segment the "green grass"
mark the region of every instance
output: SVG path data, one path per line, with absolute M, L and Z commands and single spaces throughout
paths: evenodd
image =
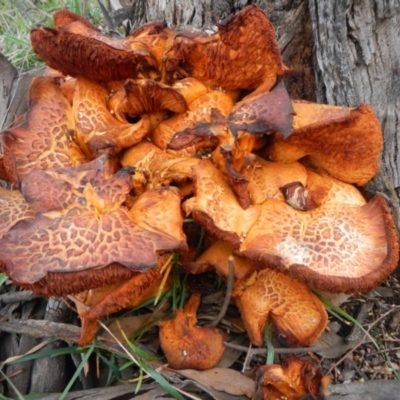
M 13 1 L 5 0 L 0 0 L 0 52 L 7 57 L 12 64 L 20 71 L 24 71 L 33 68 L 44 65 L 40 58 L 36 56 L 31 47 L 29 38 L 30 30 L 41 25 L 48 26 L 52 26 L 52 16 L 57 9 L 66 7 L 73 12 L 83 16 L 88 19 L 97 26 L 99 24 L 102 17 L 101 11 L 96 0 L 17 0 Z

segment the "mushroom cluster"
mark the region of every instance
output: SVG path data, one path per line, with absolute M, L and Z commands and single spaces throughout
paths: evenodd
M 61 9 L 54 16 L 54 28 L 39 27 L 31 32 L 32 49 L 49 65 L 47 76 L 35 78 L 29 88 L 29 112 L 1 134 L 2 166 L 14 190 L 0 189 L 0 268 L 18 285 L 48 296 L 75 294 L 85 299 L 90 290 L 89 309 L 81 312 L 83 327 L 80 345 L 90 344 L 96 332 L 96 319 L 148 298 L 163 279 L 162 269 L 172 253 L 191 254 L 183 228 L 184 216 L 193 218 L 208 234 L 210 246 L 196 261 L 182 256 L 184 271 L 196 274 L 210 269 L 227 278 L 229 257 L 235 261 L 233 297 L 253 345 L 263 345 L 263 330 L 269 318 L 289 344 L 306 346 L 316 342 L 326 326 L 327 314 L 312 289 L 336 293 L 352 293 L 369 290 L 384 280 L 397 267 L 398 245 L 393 221 L 384 198 L 379 193 L 367 201 L 355 185 L 363 186 L 377 173 L 382 141 L 381 128 L 372 108 L 365 104 L 352 108 L 317 104 L 290 99 L 281 77 L 291 71 L 282 62 L 272 25 L 262 10 L 252 5 L 220 22 L 214 35 L 172 30 L 160 23 L 148 23 L 122 39 L 108 37 L 83 18 Z M 195 352 L 203 346 L 197 342 L 210 333 L 206 330 L 196 334 L 196 311 L 200 299 L 195 295 L 188 306 L 175 317 L 179 320 L 160 323 L 161 345 L 174 367 L 209 368 L 218 362 L 219 356 L 205 366 L 197 364 Z M 222 355 L 223 343 L 218 332 L 212 331 L 220 345 L 218 350 Z M 186 354 L 185 360 L 176 360 L 177 353 Z

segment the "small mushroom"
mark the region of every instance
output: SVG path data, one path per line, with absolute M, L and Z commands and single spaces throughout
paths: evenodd
M 270 147 L 266 148 L 266 154 L 271 160 L 288 163 L 295 161 L 307 156 L 312 164 L 336 178 L 348 183 L 353 183 L 361 186 L 366 184 L 378 171 L 378 160 L 382 147 L 382 134 L 379 122 L 373 110 L 369 105 L 363 104 L 356 108 L 337 107 L 304 102 L 292 102 L 296 114 L 293 120 L 294 131 L 287 140 L 276 134 Z
M 212 368 L 218 363 L 221 358 L 225 348 L 223 343 L 224 341 L 222 334 L 215 328 L 196 326 L 197 320 L 196 313 L 200 303 L 200 293 L 195 293 L 190 298 L 183 309 L 178 309 L 173 319 L 159 322 L 160 331 L 159 335 L 161 347 L 168 361 L 170 367 L 176 369 L 190 369 L 203 370 Z
M 14 184 L 19 185 L 24 176 L 32 170 L 46 170 L 46 169 L 67 167 L 83 163 L 85 159 L 81 151 L 70 138 L 70 134 L 76 128 L 71 107 L 66 98 L 61 93 L 59 88 L 48 78 L 35 77 L 32 82 L 29 91 L 28 104 L 29 108 L 22 121 L 15 126 L 2 132 L 1 141 L 4 152 L 4 164 L 9 180 Z
M 280 400 L 284 398 L 288 400 L 298 400 L 308 395 L 313 396 L 309 398 L 322 398 L 325 394 L 325 389 L 329 382 L 328 378 L 324 377 L 321 371 L 317 366 L 315 362 L 306 360 L 295 356 L 289 356 L 282 360 L 282 365 L 271 364 L 262 366 L 257 369 L 257 393 L 261 392 L 262 398 L 270 400 Z
M 294 279 L 277 271 L 266 268 L 260 271 L 255 271 L 251 274 L 235 282 L 232 296 L 241 313 L 244 324 L 251 341 L 254 345 L 263 346 L 263 334 L 266 323 L 270 318 L 287 343 L 296 346 L 307 346 L 316 342 L 326 327 L 328 316 L 323 305 L 317 297 L 312 293 L 308 287 Z

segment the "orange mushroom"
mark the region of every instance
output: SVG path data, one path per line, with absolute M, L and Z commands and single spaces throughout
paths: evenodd
M 76 293 L 85 289 L 101 286 L 132 275 L 123 271 L 119 267 L 109 268 L 117 263 L 129 270 L 143 272 L 158 264 L 158 251 L 170 251 L 179 247 L 181 243 L 168 234 L 160 231 L 155 228 L 147 229 L 136 224 L 126 208 L 120 206 L 131 187 L 130 170 L 122 170 L 111 176 L 104 176 L 104 170 L 97 171 L 81 166 L 69 170 L 36 172 L 36 179 L 29 180 L 29 174 L 24 182 L 24 192 L 28 194 L 30 201 L 42 212 L 64 208 L 57 212 L 37 215 L 35 219 L 13 229 L 0 240 L 2 250 L 1 259 L 8 276 L 21 286 L 32 287 L 35 291 L 58 294 Z M 54 185 L 54 193 L 49 193 L 49 202 L 35 202 L 35 197 L 52 187 L 53 182 L 62 179 L 66 184 Z M 84 274 L 90 270 L 97 270 L 97 279 L 92 273 Z M 64 279 L 53 279 L 56 274 L 62 275 Z M 81 279 L 76 279 L 78 272 L 82 272 Z M 106 163 L 101 166 L 106 169 Z M 105 268 L 104 273 L 99 271 Z
M 33 79 L 29 91 L 29 109 L 22 121 L 12 128 L 3 131 L 1 138 L 4 154 L 4 164 L 9 180 L 14 184 L 19 185 L 24 176 L 30 171 L 35 170 L 67 167 L 83 163 L 85 159 L 81 151 L 71 139 L 71 133 L 76 128 L 71 107 L 66 98 L 61 93 L 59 88 L 48 78 L 37 77 Z
M 212 35 L 187 33 L 183 32 L 176 35 L 172 45 L 165 53 L 165 78 L 167 82 L 191 76 L 199 80 L 212 88 L 221 87 L 225 89 L 254 89 L 263 85 L 267 90 L 275 84 L 277 77 L 289 71 L 282 62 L 280 52 L 276 41 L 274 28 L 267 18 L 263 11 L 254 5 L 250 5 L 235 15 L 230 16 L 218 23 L 218 32 Z
M 282 366 L 274 364 L 270 365 L 265 365 L 258 368 L 257 373 L 257 394 L 260 390 L 263 399 L 270 400 L 280 400 L 284 398 L 288 400 L 298 400 L 302 399 L 304 395 L 311 395 L 313 399 L 324 395 L 325 389 L 329 382 L 327 378 L 323 376 L 322 372 L 315 364 L 315 362 L 306 360 L 295 356 L 289 356 L 282 360 Z
M 292 102 L 296 114 L 293 120 L 294 131 L 290 137 L 286 139 L 275 135 L 271 146 L 266 149 L 266 156 L 275 161 L 289 163 L 307 156 L 312 164 L 340 180 L 359 185 L 364 185 L 378 172 L 378 160 L 383 144 L 382 134 L 379 122 L 370 106 L 363 104 L 356 108 L 337 107 L 304 102 Z
M 252 343 L 258 346 L 262 346 L 264 328 L 269 318 L 271 320 L 287 343 L 297 346 L 308 346 L 317 341 L 326 327 L 328 316 L 323 305 L 317 297 L 312 293 L 308 287 L 294 279 L 276 271 L 267 268 L 260 271 L 256 271 L 234 283 L 233 298 L 241 313 L 246 330 Z
M 161 347 L 167 359 L 170 366 L 175 369 L 193 369 L 202 370 L 212 368 L 218 363 L 221 358 L 225 348 L 223 342 L 224 340 L 222 334 L 215 328 L 196 326 L 197 320 L 196 313 L 200 303 L 200 293 L 195 293 L 190 298 L 183 309 L 178 309 L 173 319 L 159 322 L 160 331 L 159 335 Z
M 91 24 L 70 13 L 70 17 L 64 16 L 69 12 L 62 9 L 62 18 L 57 12 L 54 17 L 55 22 L 61 24 L 57 29 L 42 27 L 31 31 L 31 41 L 33 49 L 50 67 L 60 71 L 65 75 L 75 76 L 83 76 L 90 79 L 105 82 L 130 78 L 137 78 L 141 74 L 147 75 L 153 73 L 158 73 L 159 63 L 149 49 L 149 45 L 140 36 L 155 33 L 153 29 L 143 30 L 138 34 L 133 34 L 125 38 L 117 39 L 104 35 Z M 163 43 L 166 43 L 167 37 L 163 37 Z M 160 39 L 156 32 L 156 41 Z

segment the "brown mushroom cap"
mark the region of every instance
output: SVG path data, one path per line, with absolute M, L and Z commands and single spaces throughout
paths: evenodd
M 158 264 L 157 251 L 171 251 L 180 245 L 175 239 L 154 229 L 148 231 L 134 223 L 127 210 L 122 207 L 112 213 L 97 214 L 93 211 L 83 212 L 76 208 L 52 220 L 47 217 L 39 216 L 33 221 L 26 223 L 24 227 L 11 230 L 0 242 L 2 250 L 1 259 L 6 266 L 6 272 L 12 280 L 22 284 L 32 284 L 41 280 L 49 273 L 77 272 L 93 269 L 100 269 L 114 263 L 118 263 L 134 271 L 143 272 Z M 75 276 L 69 276 L 73 282 L 65 280 L 63 290 L 64 294 L 78 292 L 74 287 Z M 81 287 L 78 281 L 77 286 Z
M 233 105 L 232 99 L 225 93 L 218 91 L 211 91 L 199 97 L 188 105 L 189 109 L 186 113 L 172 116 L 157 126 L 152 134 L 152 142 L 165 151 L 172 139 L 176 134 L 189 128 L 195 128 L 196 124 L 201 123 L 208 123 L 212 122 L 213 110 L 217 110 L 220 115 L 224 117 L 228 116 L 232 109 Z
M 294 133 L 286 140 L 277 136 L 273 139 L 273 143 L 267 150 L 267 154 L 273 161 L 292 162 L 309 155 L 310 162 L 319 168 L 326 171 L 332 176 L 345 182 L 364 185 L 378 172 L 378 158 L 382 148 L 382 134 L 379 122 L 372 108 L 366 104 L 362 104 L 358 108 L 352 109 L 302 102 L 292 102 L 296 115 L 293 119 Z
M 99 213 L 111 212 L 118 208 L 125 200 L 132 187 L 131 174 L 134 172 L 132 168 L 121 169 L 114 175 L 113 166 L 105 155 L 91 162 L 75 167 L 42 171 L 33 171 L 26 175 L 21 185 L 21 191 L 25 198 L 36 211 L 43 213 L 55 210 L 59 211 L 76 207 L 84 209 L 96 209 Z
M 107 105 L 106 100 L 109 93 L 107 89 L 99 83 L 80 77 L 77 81 L 73 103 L 73 110 L 76 120 L 76 125 L 77 131 L 75 136 L 75 140 L 88 154 L 105 152 L 111 155 L 117 154 L 123 149 L 131 146 L 139 142 L 151 129 L 151 123 L 149 119 L 144 117 L 134 124 L 124 123 L 116 119 L 109 111 Z
M 149 79 L 145 79 L 137 80 L 129 79 L 124 83 L 124 87 L 126 95 L 119 106 L 117 111 L 120 116 L 124 114 L 133 117 L 139 116 L 143 114 L 156 114 L 165 111 L 171 111 L 175 113 L 183 113 L 187 111 L 187 104 L 185 99 L 179 91 L 171 87 Z
M 327 201 L 319 207 L 307 212 L 298 211 L 286 204 L 274 199 L 265 201 L 261 208 L 261 215 L 248 233 L 240 248 L 241 254 L 259 262 L 268 264 L 286 271 L 292 276 L 312 287 L 334 293 L 352 293 L 369 290 L 380 283 L 395 269 L 398 259 L 398 245 L 393 221 L 386 203 L 382 196 L 376 195 L 367 205 L 349 205 Z
M 288 343 L 292 345 L 307 346 L 317 341 L 324 330 L 327 322 L 328 316 L 323 305 L 307 286 L 281 273 L 268 268 L 254 273 L 235 282 L 233 293 L 233 298 L 240 311 L 248 334 L 253 344 L 261 347 L 263 343 L 263 334 L 266 323 L 269 317 Z
M 196 313 L 200 303 L 200 293 L 193 294 L 183 309 L 178 309 L 173 319 L 159 322 L 160 331 L 159 335 L 161 347 L 167 359 L 170 366 L 175 369 L 190 369 L 203 370 L 213 368 L 220 360 L 224 351 L 223 338 L 221 334 L 216 328 L 202 327 L 196 327 L 197 320 Z
M 280 52 L 276 41 L 274 28 L 267 18 L 263 11 L 254 5 L 250 5 L 235 15 L 230 16 L 219 23 L 218 32 L 210 36 L 202 34 L 196 35 L 192 33 L 180 33 L 175 37 L 172 47 L 165 52 L 165 74 L 167 83 L 177 79 L 192 76 L 211 87 L 221 87 L 225 89 L 254 89 L 263 83 L 267 90 L 274 85 L 277 76 L 282 75 L 288 71 L 282 62 Z
M 295 400 L 303 398 L 303 396 L 309 394 L 313 398 L 320 398 L 319 396 L 323 395 L 322 390 L 327 384 L 327 380 L 323 376 L 321 370 L 317 367 L 315 362 L 302 359 L 292 355 L 282 360 L 282 366 L 274 364 L 264 365 L 258 368 L 257 373 L 257 381 L 260 386 L 264 399 L 276 400 L 284 398 L 290 400 Z
M 157 61 L 150 52 L 147 44 L 132 36 L 120 39 L 111 38 L 103 34 L 90 24 L 78 17 L 72 17 L 70 24 L 68 18 L 64 18 L 59 28 L 55 29 L 42 27 L 31 31 L 31 41 L 33 49 L 49 66 L 61 72 L 65 75 L 75 76 L 83 76 L 90 79 L 101 81 L 109 81 L 130 78 L 136 78 L 141 73 L 148 73 L 159 68 Z
M 71 107 L 66 99 L 61 93 L 59 88 L 48 78 L 37 77 L 33 79 L 29 91 L 29 109 L 24 118 L 19 124 L 3 132 L 1 139 L 4 151 L 4 163 L 9 180 L 18 185 L 25 175 L 32 170 L 42 170 L 66 167 L 83 163 L 85 160 L 80 150 L 70 138 L 70 132 L 76 128 Z
M 237 136 L 239 131 L 243 131 L 254 134 L 267 134 L 276 131 L 283 133 L 283 137 L 288 137 L 292 130 L 292 122 L 294 111 L 292 103 L 282 80 L 270 91 L 263 92 L 242 101 L 235 106 L 228 118 L 228 124 L 232 133 Z
M 15 225 L 20 221 L 25 220 L 31 220 L 34 218 L 35 214 L 34 210 L 31 207 L 26 201 L 20 191 L 16 190 L 9 190 L 4 188 L 0 185 L 0 239 Z

